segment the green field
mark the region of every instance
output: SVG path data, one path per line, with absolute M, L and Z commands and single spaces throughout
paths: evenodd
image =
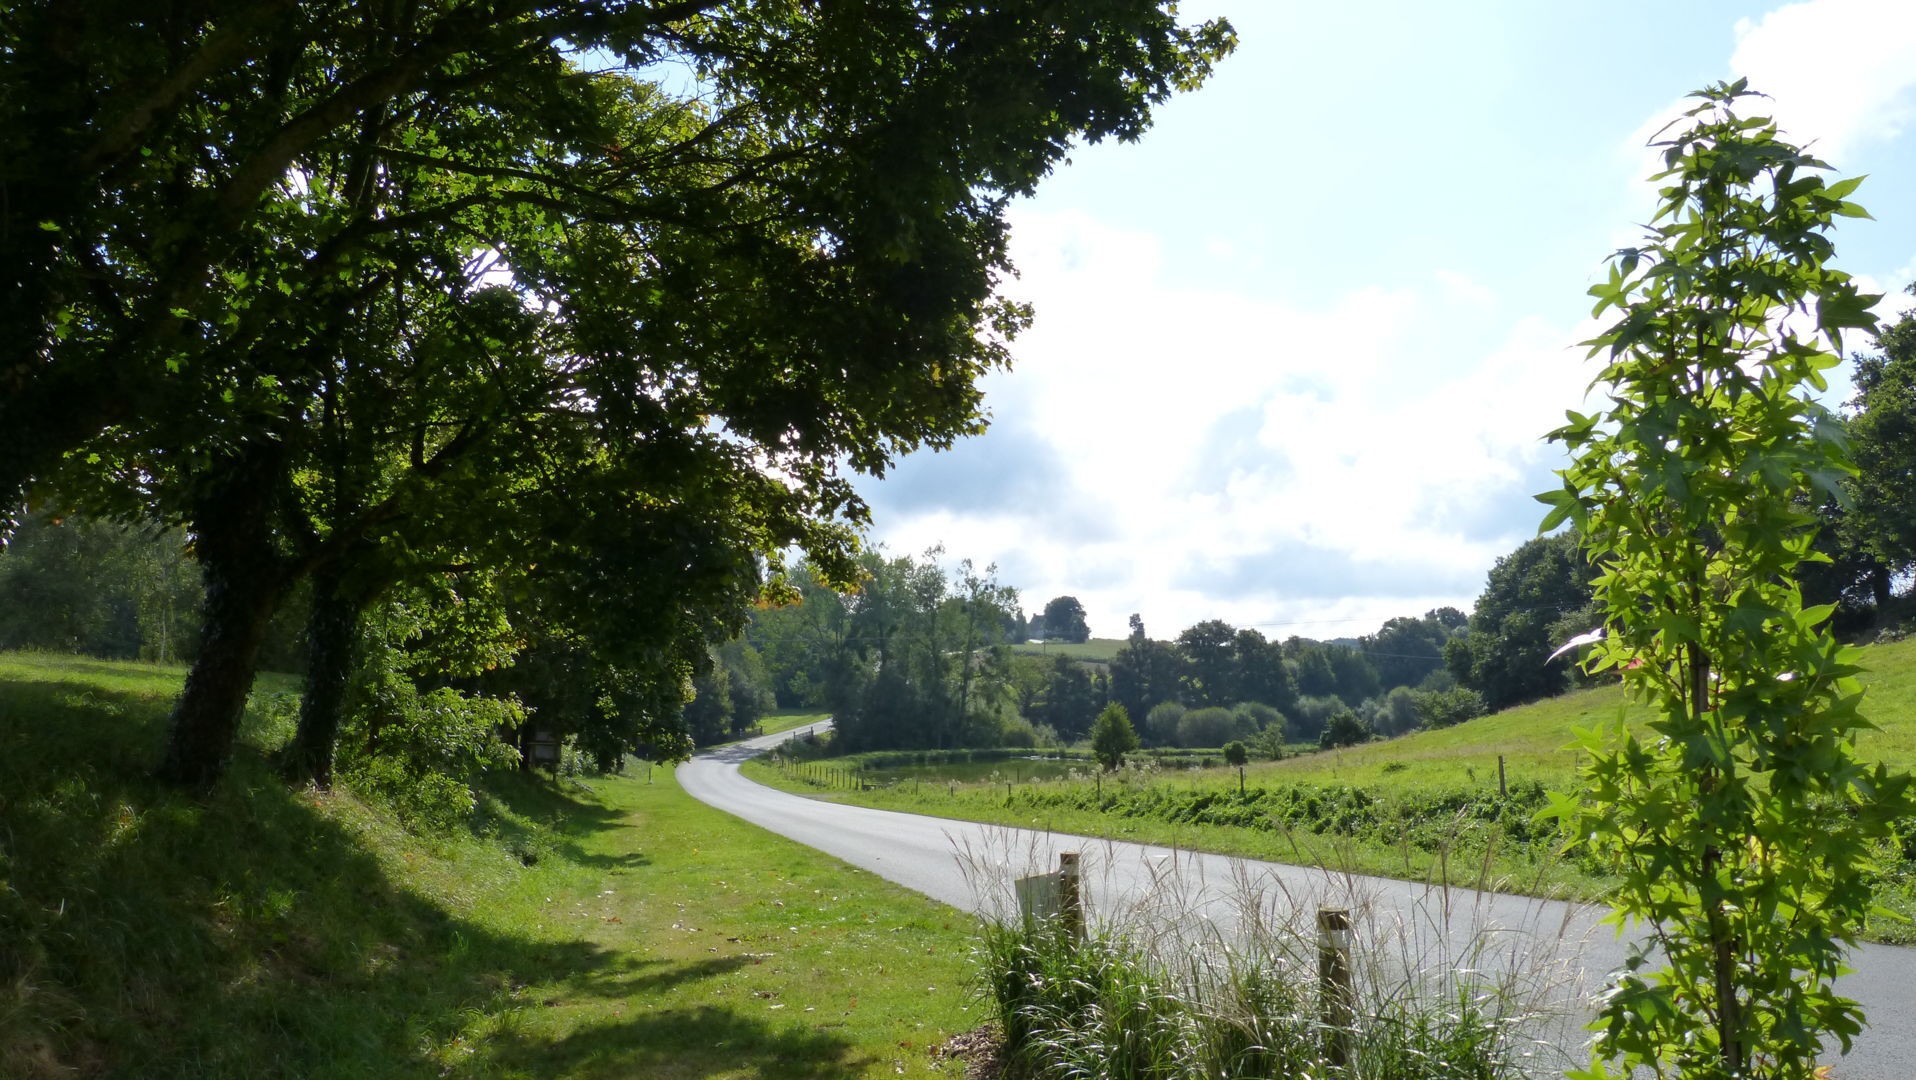
M 1023 783 L 905 783 L 858 789 L 781 774 L 767 763 L 748 763 L 748 774 L 774 786 L 888 809 L 1180 846 L 1414 879 L 1591 899 L 1602 896 L 1608 882 L 1602 868 L 1558 857 L 1555 833 L 1532 820 L 1546 789 L 1571 790 L 1577 784 L 1573 729 L 1645 717 L 1626 706 L 1619 687 L 1584 690 L 1437 731 L 1248 766 L 1242 779 L 1230 768 L 1187 771 L 1130 770 L 1099 782 L 1047 779 Z M 1909 769 L 1916 761 L 1916 638 L 1864 649 L 1865 714 L 1879 727 L 1859 740 L 1863 756 Z M 1885 851 L 1885 904 L 1907 915 L 1916 915 L 1916 866 L 1899 853 Z M 1884 920 L 1870 930 L 1880 940 L 1916 940 L 1916 926 Z M 1498 793 L 1501 755 L 1509 795 Z
M 1125 639 L 1109 639 L 1093 638 L 1083 643 L 1049 642 L 1040 644 L 1028 643 L 1016 644 L 1010 647 L 1014 653 L 1044 656 L 1065 656 L 1077 659 L 1109 663 L 1126 644 Z
M 824 712 L 801 710 L 779 710 L 768 714 L 760 720 L 756 734 L 761 735 L 775 734 L 829 719 L 829 714 Z
M 25 1080 L 73 1076 L 210 1077 L 798 1078 L 959 1075 L 958 1065 L 933 1061 L 932 1050 L 979 1015 L 969 996 L 971 919 L 685 798 L 667 769 L 581 784 L 516 774 L 497 778 L 471 830 L 422 837 L 350 794 L 290 791 L 270 772 L 264 751 L 281 738 L 291 680 L 263 679 L 231 776 L 207 803 L 184 798 L 147 782 L 179 670 L 14 653 L 0 659 L 0 1076 Z

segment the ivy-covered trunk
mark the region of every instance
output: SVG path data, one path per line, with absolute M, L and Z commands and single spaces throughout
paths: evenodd
M 273 447 L 250 447 L 229 460 L 195 504 L 193 531 L 205 587 L 201 646 L 174 711 L 167 745 L 157 773 L 159 779 L 200 792 L 211 791 L 225 772 L 254 677 L 259 650 L 269 622 L 291 583 L 292 576 L 273 539 L 271 507 L 279 454 Z
M 283 770 L 289 782 L 314 784 L 323 789 L 331 788 L 334 756 L 341 724 L 346 693 L 353 670 L 360 619 L 364 606 L 359 596 L 347 591 L 342 570 L 336 562 L 314 574 L 312 604 L 307 626 L 306 676 L 297 729 L 283 760 Z

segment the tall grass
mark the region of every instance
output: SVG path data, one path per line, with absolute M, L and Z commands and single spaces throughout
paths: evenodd
M 994 892 L 978 952 L 980 987 L 1003 1032 L 1010 1076 L 1031 1080 L 1170 1080 L 1230 1077 L 1286 1077 L 1349 1080 L 1485 1080 L 1557 1074 L 1570 1063 L 1573 1019 L 1564 1007 L 1578 974 L 1563 962 L 1563 933 L 1504 934 L 1475 912 L 1467 890 L 1441 895 L 1425 917 L 1437 925 L 1415 925 L 1373 897 L 1355 896 L 1356 879 L 1326 875 L 1322 900 L 1350 906 L 1354 917 L 1355 1025 L 1341 1030 L 1326 1022 L 1312 900 L 1255 878 L 1240 865 L 1223 890 L 1206 890 L 1168 869 L 1142 890 L 1090 889 L 1115 900 L 1092 914 L 1081 937 L 1055 917 L 1033 917 L 1015 909 L 1003 853 L 966 853 L 976 887 Z M 1335 1065 L 1331 1049 L 1341 1033 L 1350 1059 Z

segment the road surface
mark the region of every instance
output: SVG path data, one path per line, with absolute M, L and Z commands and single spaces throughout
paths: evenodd
M 1319 904 L 1352 908 L 1360 941 L 1377 964 L 1438 972 L 1463 967 L 1506 976 L 1536 999 L 1558 1002 L 1559 1022 L 1535 1030 L 1544 1060 L 1584 1063 L 1582 1022 L 1592 1012 L 1586 1001 L 1624 957 L 1624 947 L 1591 907 L 1169 849 L 870 809 L 800 797 L 757 784 L 740 776 L 739 763 L 811 728 L 715 747 L 678 768 L 678 781 L 689 794 L 710 805 L 964 911 L 998 916 L 1014 909 L 1013 880 L 1056 869 L 1058 851 L 1081 851 L 1087 906 L 1094 917 L 1153 927 L 1153 936 L 1171 948 L 1198 947 L 1219 936 L 1310 944 L 1312 914 Z M 1839 981 L 1838 989 L 1862 1002 L 1871 1023 L 1848 1056 L 1832 1059 L 1837 1080 L 1916 1080 L 1916 950 L 1866 944 L 1853 959 L 1857 971 Z

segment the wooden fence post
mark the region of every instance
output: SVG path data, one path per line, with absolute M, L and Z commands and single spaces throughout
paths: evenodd
M 1060 900 L 1060 917 L 1067 934 L 1074 940 L 1082 940 L 1084 933 L 1084 915 L 1080 869 L 1080 853 L 1075 851 L 1060 852 L 1059 886 Z
M 1327 1065 L 1345 1070 L 1351 1065 L 1353 1057 L 1356 998 L 1351 955 L 1351 920 L 1348 908 L 1319 907 L 1317 914 L 1319 957 L 1319 1007 Z
M 1505 756 L 1499 753 L 1498 758 L 1498 769 L 1500 798 L 1507 798 L 1507 790 L 1505 760 Z

